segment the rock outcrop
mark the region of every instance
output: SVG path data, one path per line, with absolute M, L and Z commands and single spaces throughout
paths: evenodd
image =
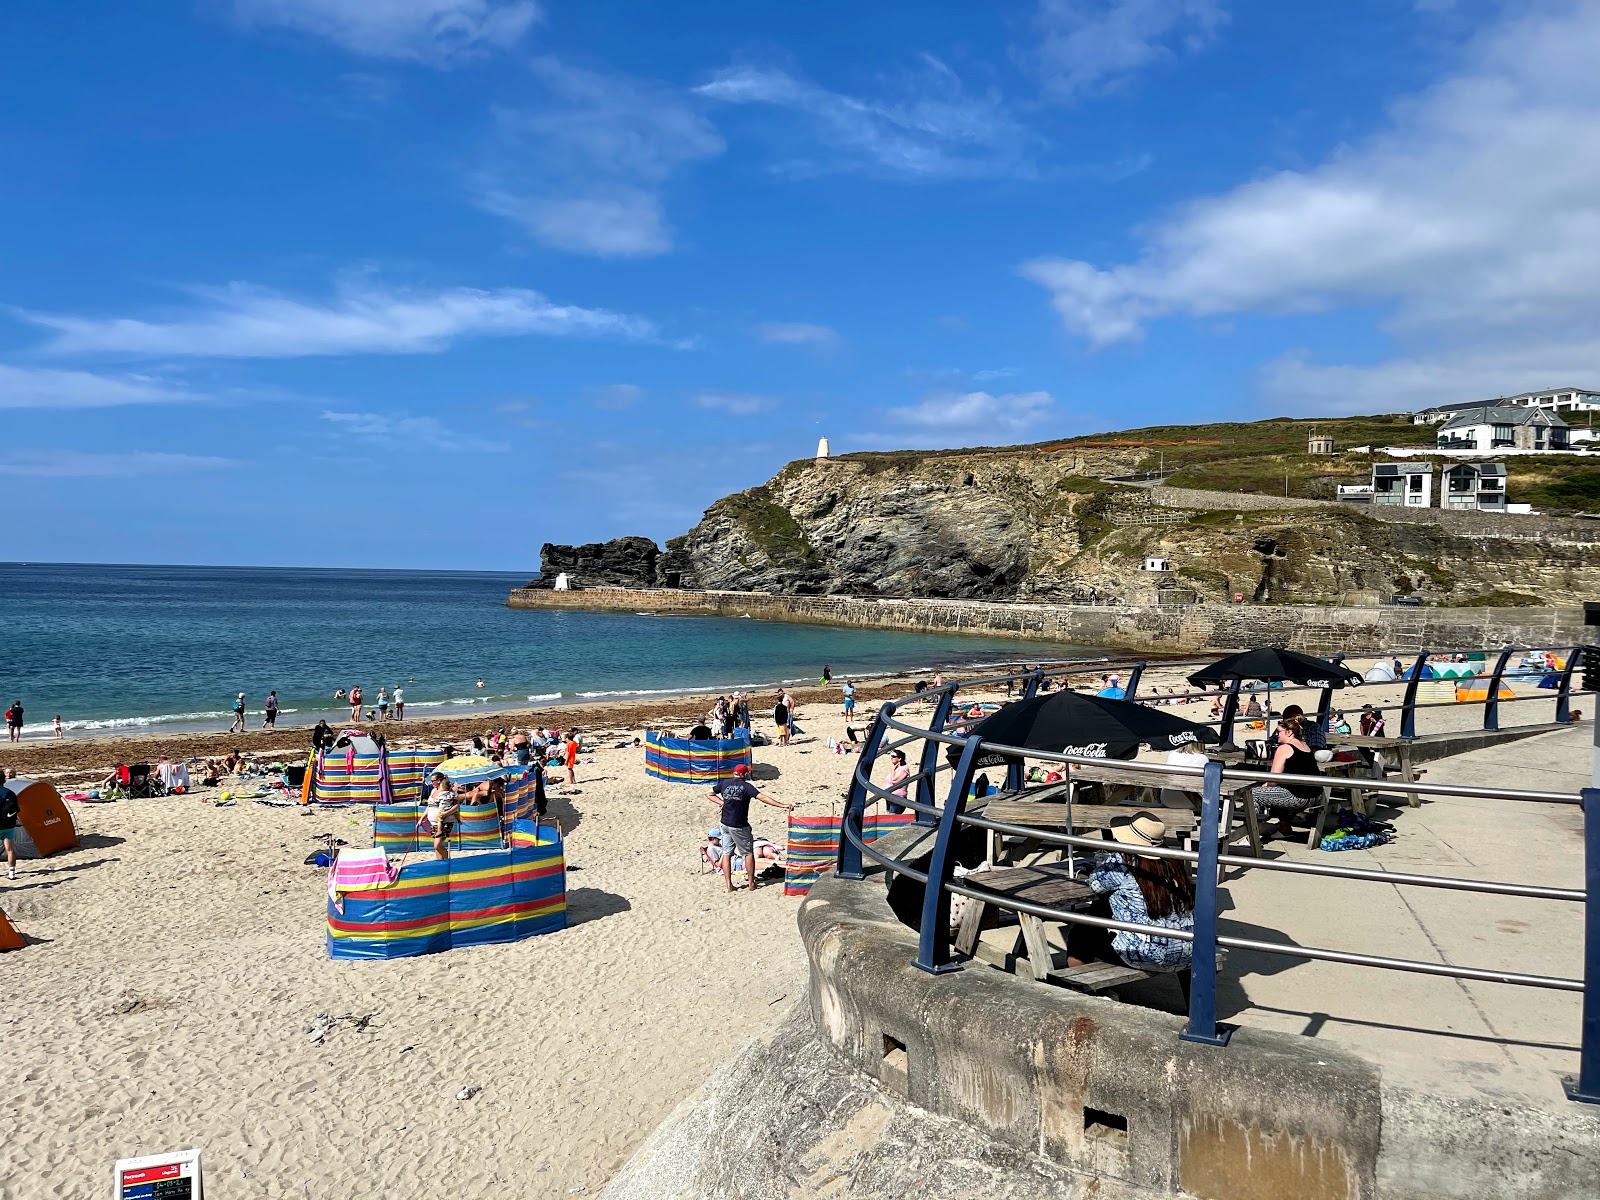
M 813 595 L 1161 603 L 1247 599 L 1314 604 L 1379 603 L 1398 593 L 1445 604 L 1572 604 L 1575 597 L 1600 593 L 1600 523 L 1470 514 L 1406 511 L 1404 521 L 1352 506 L 1242 494 L 1177 491 L 1164 495 L 1106 480 L 1139 469 L 1141 450 L 1067 447 L 864 455 L 794 462 L 765 484 L 714 502 L 694 528 L 659 551 L 645 538 L 627 538 L 593 547 L 544 547 L 541 587 L 565 570 L 577 586 L 675 587 Z
M 606 542 L 575 546 L 546 543 L 541 547 L 539 578 L 529 582 L 528 587 L 553 587 L 558 576 L 564 573 L 573 587 L 651 587 L 657 584 L 656 573 L 660 550 L 650 538 L 629 535 Z

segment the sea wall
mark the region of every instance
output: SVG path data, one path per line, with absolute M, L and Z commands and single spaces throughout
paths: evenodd
M 1321 1040 L 1241 1026 L 1225 1049 L 1182 1042 L 1182 1016 L 1055 988 L 977 965 L 939 977 L 915 969 L 916 934 L 893 917 L 881 879 L 851 883 L 829 874 L 820 879 L 798 914 L 810 968 L 807 1003 L 768 1038 L 742 1052 L 660 1128 L 602 1193 L 602 1200 L 777 1200 L 791 1196 L 991 1196 L 998 1200 L 1288 1200 L 1570 1200 L 1600 1194 L 1600 1121 L 1587 1105 L 1540 1108 L 1509 1098 L 1440 1097 L 1382 1064 Z M 903 858 L 926 829 L 893 833 L 880 845 Z
M 1314 653 L 1434 650 L 1509 645 L 1540 647 L 1578 644 L 1586 640 L 1580 608 L 1433 608 L 1218 604 L 1200 604 L 1147 607 L 957 600 L 775 595 L 766 593 L 661 589 L 590 588 L 579 590 L 516 589 L 507 601 L 511 607 L 718 615 L 815 624 L 1020 638 L 1140 651 L 1179 652 L 1279 644 Z

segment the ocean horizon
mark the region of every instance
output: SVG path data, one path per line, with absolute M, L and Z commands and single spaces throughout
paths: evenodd
M 259 567 L 120 564 L 0 563 L 6 651 L 0 663 L 0 702 L 24 704 L 26 741 L 50 737 L 57 713 L 68 736 L 226 729 L 236 693 L 245 691 L 249 729 L 259 728 L 267 691 L 277 689 L 281 727 L 348 715 L 333 693 L 359 683 L 370 709 L 381 687 L 404 686 L 407 714 L 419 717 L 733 689 L 754 690 L 814 682 L 826 663 L 836 679 L 1100 656 L 1099 648 L 1001 638 L 803 625 L 746 618 L 513 609 L 504 603 L 510 590 L 529 581 L 526 573 L 310 567 Z

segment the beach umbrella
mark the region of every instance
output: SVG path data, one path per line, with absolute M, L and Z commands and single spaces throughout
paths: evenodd
M 495 763 L 486 757 L 475 755 L 459 755 L 441 762 L 434 770 L 445 775 L 454 783 L 460 785 L 472 785 L 523 773 L 524 768 L 517 766 L 504 766 Z
M 1188 676 L 1188 683 L 1197 686 L 1228 683 L 1237 680 L 1251 680 L 1288 682 L 1315 687 L 1341 687 L 1360 684 L 1363 678 L 1355 671 L 1327 660 L 1280 648 L 1261 648 L 1225 657 Z
M 1035 750 L 1067 753 L 1087 757 L 1116 759 L 1134 756 L 1141 744 L 1168 749 L 1217 740 L 1217 734 L 1208 727 L 1137 703 L 1065 690 L 1014 702 L 969 727 L 968 733 L 998 743 Z M 980 755 L 980 765 L 996 765 L 1007 762 L 1005 755 Z M 947 751 L 953 763 L 959 756 L 961 747 L 952 745 Z
M 1259 680 L 1269 682 L 1289 682 L 1323 689 L 1318 708 L 1318 721 L 1325 725 L 1332 689 L 1362 684 L 1363 678 L 1359 673 L 1334 662 L 1281 648 L 1266 647 L 1225 657 L 1188 676 L 1188 681 L 1195 686 L 1231 683 L 1232 688 L 1224 709 L 1221 725 L 1223 745 L 1231 748 L 1234 722 L 1237 712 L 1239 687 L 1242 680 Z
M 1109 686 L 1100 690 L 1097 694 L 1101 698 L 1120 699 L 1125 698 L 1125 689 L 1119 686 Z

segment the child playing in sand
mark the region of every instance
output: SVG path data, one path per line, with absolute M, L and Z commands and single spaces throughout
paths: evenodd
M 58 714 L 54 716 L 53 726 L 54 724 L 54 737 L 61 738 L 64 736 L 61 716 Z

